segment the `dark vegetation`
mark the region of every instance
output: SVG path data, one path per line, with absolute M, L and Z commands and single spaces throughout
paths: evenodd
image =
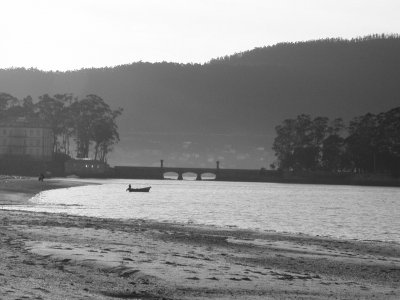
M 276 127 L 277 136 L 274 141 L 273 148 L 277 157 L 279 170 L 310 171 L 322 170 L 334 172 L 350 171 L 376 173 L 389 173 L 396 177 L 400 177 L 400 106 L 386 112 L 375 115 L 370 113 L 353 119 L 346 127 L 341 119 L 335 119 L 331 121 L 325 117 L 317 117 L 313 119 L 308 115 L 300 115 L 295 119 L 287 119 L 280 125 Z
M 21 100 L 9 94 L 4 93 L 0 93 L 0 119 L 15 119 L 19 117 L 24 117 L 28 119 L 40 119 L 52 129 L 54 135 L 53 140 L 53 154 L 55 158 L 66 158 L 73 153 L 70 146 L 74 145 L 76 157 L 81 158 L 88 158 L 91 150 L 95 159 L 105 162 L 109 153 L 112 149 L 112 146 L 119 141 L 118 128 L 116 122 L 117 117 L 121 115 L 123 109 L 112 110 L 108 104 L 101 98 L 97 95 L 91 94 L 81 99 L 79 99 L 71 94 L 58 94 L 51 96 L 44 94 L 35 102 L 31 96 L 27 96 Z
M 346 121 L 369 112 L 375 114 L 398 106 L 400 95 L 400 38 L 396 35 L 374 35 L 353 40 L 331 39 L 294 43 L 284 43 L 252 50 L 213 60 L 206 64 L 146 63 L 141 62 L 109 68 L 79 70 L 67 72 L 45 72 L 34 69 L 16 69 L 0 70 L 0 90 L 20 97 L 72 92 L 76 95 L 96 94 L 109 101 L 113 106 L 124 107 L 124 114 L 118 120 L 121 138 L 114 162 L 120 164 L 151 165 L 163 158 L 168 165 L 199 166 L 212 166 L 220 159 L 222 167 L 256 168 L 265 167 L 273 160 L 272 146 L 275 134 L 274 127 L 284 119 L 293 118 L 300 114 L 334 117 L 340 116 Z M 266 151 L 256 152 L 263 147 Z

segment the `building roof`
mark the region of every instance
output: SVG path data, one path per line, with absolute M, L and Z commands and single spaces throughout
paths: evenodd
M 38 118 L 30 117 L 15 117 L 13 118 L 8 118 L 1 120 L 0 121 L 0 127 L 18 127 L 37 128 L 51 128 L 49 124 Z

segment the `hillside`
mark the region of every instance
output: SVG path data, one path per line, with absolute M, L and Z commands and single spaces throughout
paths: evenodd
M 96 94 L 100 96 L 113 107 L 123 107 L 124 111 L 119 123 L 121 140 L 110 160 L 111 164 L 144 165 L 158 165 L 161 158 L 169 165 L 196 166 L 213 166 L 218 158 L 224 167 L 258 168 L 267 167 L 273 159 L 271 147 L 275 134 L 274 127 L 284 119 L 303 113 L 348 119 L 368 112 L 377 113 L 399 105 L 400 92 L 400 36 L 372 36 L 353 40 L 332 39 L 295 43 L 284 43 L 256 49 L 214 60 L 206 64 L 140 63 L 99 69 L 85 69 L 67 72 L 44 72 L 34 69 L 16 69 L 0 70 L 0 90 L 20 98 L 30 95 L 34 98 L 45 93 L 64 93 L 71 92 L 77 95 Z

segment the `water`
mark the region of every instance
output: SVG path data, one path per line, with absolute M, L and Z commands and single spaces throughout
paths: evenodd
M 143 219 L 161 221 L 235 227 L 246 229 L 310 234 L 350 239 L 391 241 L 400 242 L 400 188 L 286 184 L 262 183 L 251 183 L 200 181 L 179 181 L 171 180 L 155 181 L 133 180 L 96 180 L 103 185 L 94 185 L 42 192 L 31 199 L 32 206 L 3 207 L 33 211 L 50 212 L 86 216 L 129 219 Z M 125 191 L 128 183 L 135 187 L 153 186 L 150 193 L 129 193 Z

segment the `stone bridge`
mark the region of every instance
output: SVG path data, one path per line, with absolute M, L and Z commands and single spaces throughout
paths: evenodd
M 163 175 L 163 179 L 166 173 L 174 173 L 178 174 L 178 180 L 183 180 L 183 174 L 188 173 L 192 173 L 196 174 L 196 180 L 202 180 L 202 175 L 207 173 L 208 174 L 213 174 L 215 175 L 215 179 L 217 179 L 218 174 L 219 170 L 214 168 L 215 169 L 209 168 L 180 168 L 168 167 L 166 168 L 162 168 L 161 171 Z
M 114 167 L 114 177 L 119 178 L 142 179 L 164 179 L 164 175 L 170 172 L 178 174 L 178 180 L 183 180 L 183 174 L 188 173 L 192 173 L 196 174 L 196 180 L 202 180 L 202 174 L 215 174 L 215 180 L 224 181 L 265 181 L 266 179 L 273 180 L 277 177 L 278 173 L 276 171 L 272 171 L 251 169 L 221 169 L 219 166 L 219 162 L 216 162 L 216 168 L 196 168 L 174 167 L 165 167 L 162 160 L 161 161 L 160 167 L 139 167 L 117 166 Z
M 115 174 L 117 177 L 121 177 L 137 179 L 164 179 L 164 175 L 167 173 L 176 173 L 178 176 L 177 180 L 183 180 L 183 174 L 188 173 L 192 173 L 196 174 L 196 180 L 202 180 L 202 174 L 214 174 L 216 180 L 220 170 L 218 161 L 215 168 L 196 168 L 174 167 L 165 167 L 162 159 L 161 162 L 160 167 L 128 167 L 118 166 L 114 167 Z

